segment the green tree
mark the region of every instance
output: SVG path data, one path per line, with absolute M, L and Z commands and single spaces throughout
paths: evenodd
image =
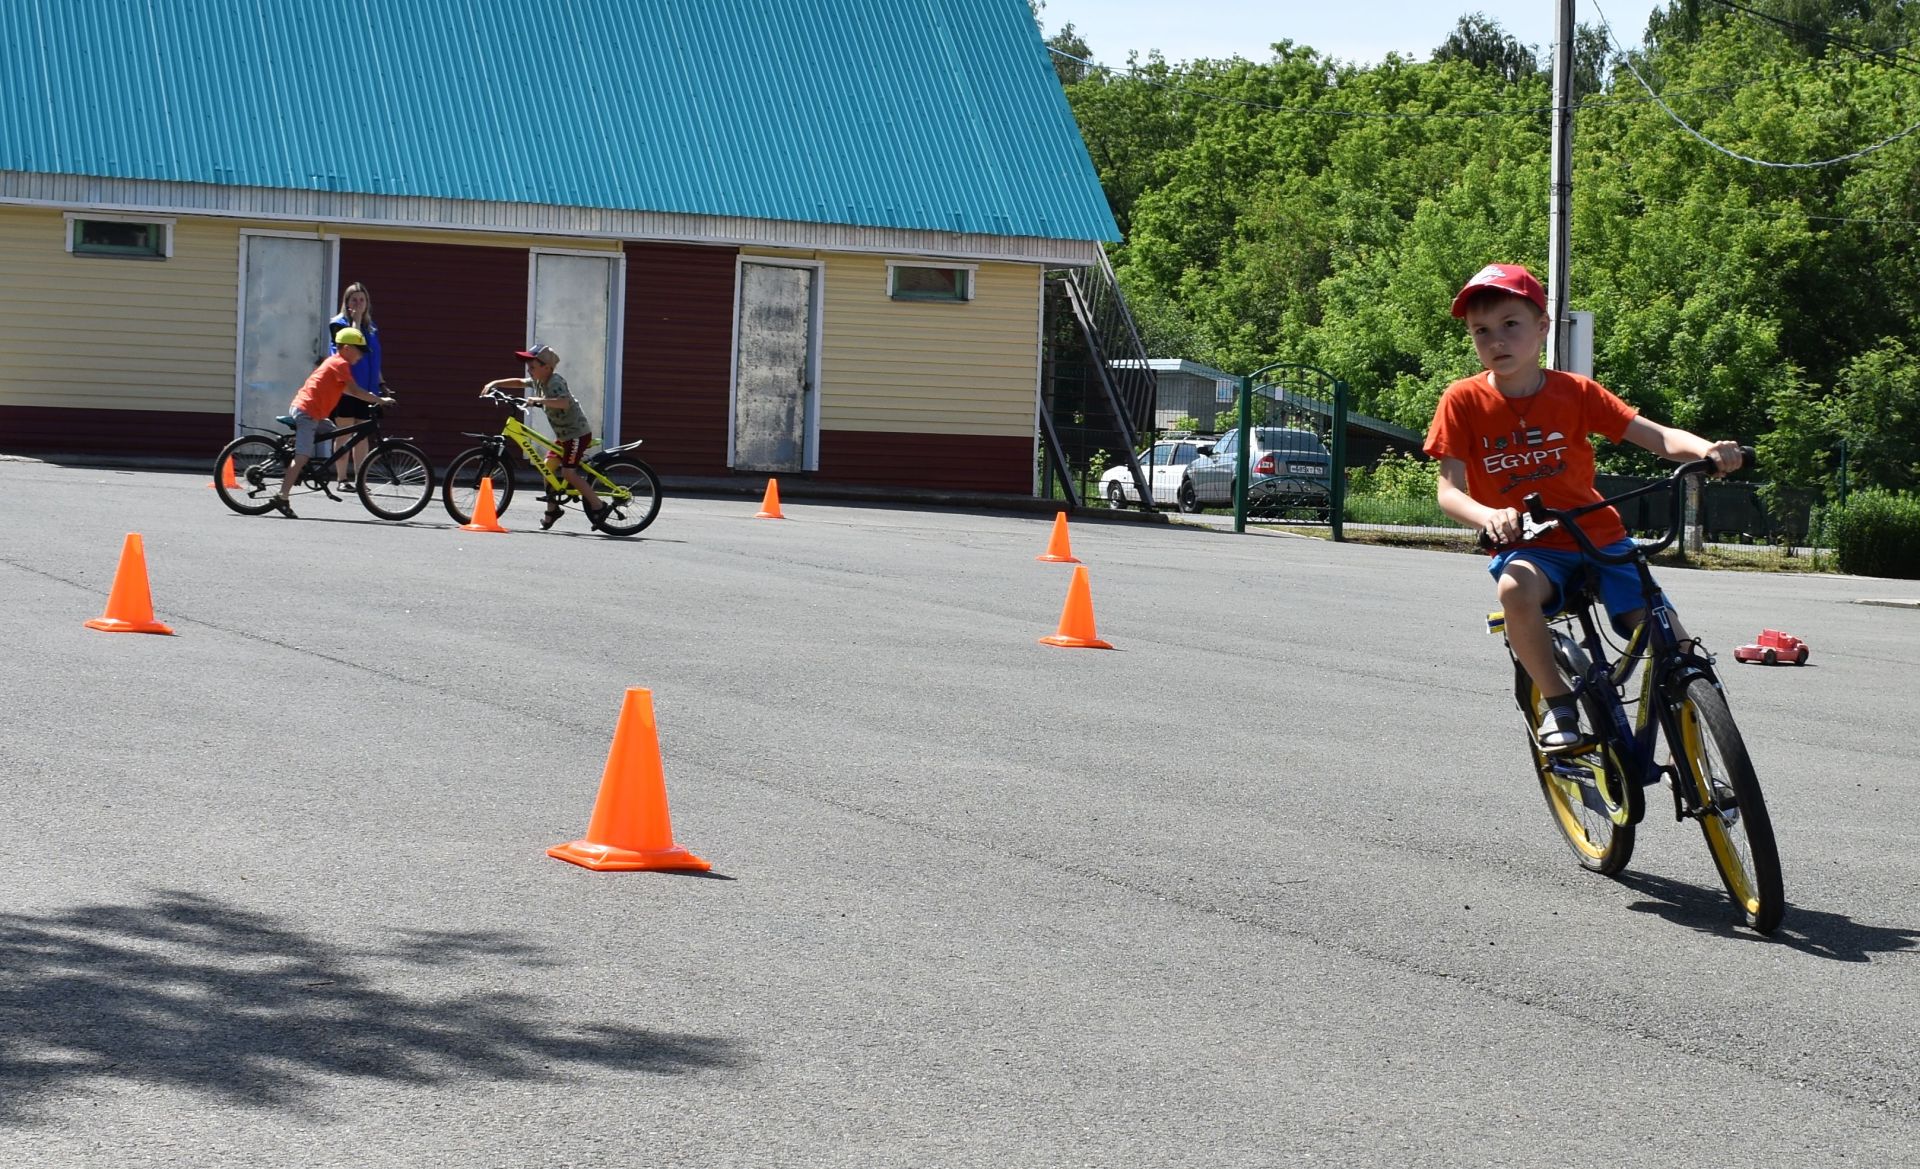
M 1481 69 L 1491 70 L 1509 81 L 1525 80 L 1541 70 L 1532 49 L 1519 42 L 1496 21 L 1479 12 L 1460 16 L 1455 28 L 1432 54 L 1434 62 L 1461 60 Z

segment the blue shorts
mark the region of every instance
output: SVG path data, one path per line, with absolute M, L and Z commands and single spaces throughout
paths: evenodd
M 317 454 L 319 458 L 325 459 L 331 456 L 331 443 L 328 438 L 336 428 L 329 419 L 314 419 L 295 407 L 290 413 L 294 421 L 296 454 L 311 457 Z
M 1489 564 L 1489 572 L 1498 580 L 1509 561 L 1523 560 L 1537 567 L 1555 586 L 1554 594 L 1542 610 L 1550 616 L 1562 607 L 1568 583 L 1574 579 L 1587 557 L 1579 551 L 1523 547 L 1496 555 Z M 1592 562 L 1597 575 L 1603 604 L 1610 615 L 1618 618 L 1645 607 L 1637 571 L 1631 563 L 1614 565 Z M 1633 546 L 1630 538 L 1603 547 L 1601 551 L 1611 554 L 1624 553 Z

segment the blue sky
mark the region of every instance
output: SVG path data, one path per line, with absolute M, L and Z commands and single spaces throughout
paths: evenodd
M 1263 61 L 1271 42 L 1287 39 L 1348 61 L 1373 63 L 1391 51 L 1422 59 L 1444 40 L 1463 13 L 1483 12 L 1523 43 L 1537 46 L 1543 66 L 1547 62 L 1559 0 L 1321 0 L 1312 4 L 1289 0 L 1047 0 L 1040 20 L 1049 34 L 1072 22 L 1100 63 L 1123 65 L 1129 49 L 1159 49 L 1170 62 L 1237 55 Z M 1621 44 L 1637 44 L 1651 12 L 1666 5 L 1660 0 L 1575 0 L 1575 22 L 1600 25 L 1602 14 Z

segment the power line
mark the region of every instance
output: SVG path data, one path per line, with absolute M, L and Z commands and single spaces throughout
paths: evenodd
M 1358 111 L 1310 107 L 1282 106 L 1193 89 L 1146 76 L 1134 69 L 1125 74 L 1136 82 L 1178 94 L 1270 112 L 1337 117 L 1410 120 L 1441 118 L 1465 119 L 1487 117 L 1507 117 L 1528 116 L 1552 113 L 1552 106 L 1512 110 L 1446 111 L 1417 113 Z M 1123 71 L 1082 58 L 1048 45 L 1049 53 L 1098 72 L 1113 75 Z
M 1548 115 L 1554 111 L 1552 106 L 1526 107 L 1508 110 L 1445 111 L 1416 113 L 1402 112 L 1374 112 L 1274 105 L 1196 89 L 1147 76 L 1134 69 L 1125 70 L 1106 66 L 1047 45 L 1051 54 L 1094 71 L 1111 76 L 1124 76 L 1141 84 L 1186 96 L 1272 112 L 1340 117 L 1415 120 L 1439 118 L 1526 117 Z M 1602 109 L 1620 106 L 1660 103 L 1660 96 L 1596 97 L 1575 102 L 1574 110 Z M 1748 83 L 1735 81 L 1671 91 L 1668 96 L 1727 91 Z M 1776 81 L 1781 78 L 1832 67 L 1833 62 L 1821 62 L 1797 68 L 1775 72 L 1757 80 Z M 1188 75 L 1170 70 L 1172 77 Z
M 1854 152 L 1824 160 L 1805 162 L 1783 162 L 1763 160 L 1737 152 L 1710 139 L 1690 125 L 1668 105 L 1634 67 L 1630 58 L 1620 49 L 1605 15 L 1596 2 L 1594 6 L 1608 41 L 1620 55 L 1620 62 L 1664 112 L 1685 132 L 1708 147 L 1727 156 L 1753 165 L 1778 169 L 1812 169 L 1853 161 L 1874 153 L 1920 131 L 1920 121 L 1877 143 Z
M 1864 44 L 1757 10 L 1731 0 L 1713 0 L 1720 6 L 1748 16 L 1758 21 L 1811 36 L 1870 60 L 1877 58 L 1905 72 L 1920 75 L 1920 71 L 1904 67 L 1893 62 L 1903 62 L 1920 66 L 1920 61 L 1891 51 Z

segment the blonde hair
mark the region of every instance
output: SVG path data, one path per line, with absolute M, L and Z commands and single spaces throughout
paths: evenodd
M 357 327 L 372 323 L 371 296 L 370 292 L 364 284 L 356 281 L 343 290 L 340 306 L 340 315 Z M 366 299 L 362 317 L 356 320 L 349 312 L 348 302 L 356 291 Z

